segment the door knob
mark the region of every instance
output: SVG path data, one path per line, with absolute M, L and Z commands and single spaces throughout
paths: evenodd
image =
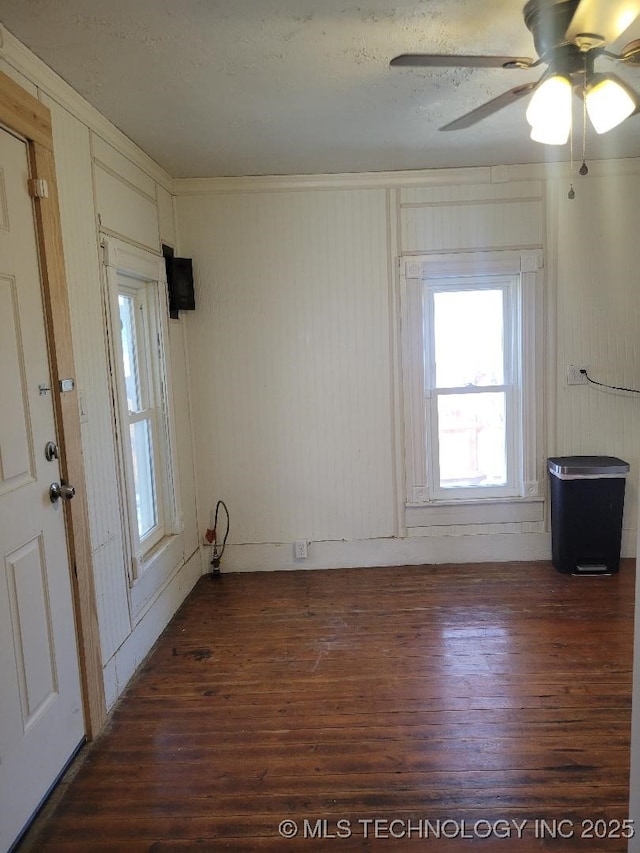
M 49 489 L 49 495 L 52 503 L 56 503 L 61 498 L 67 501 L 72 499 L 75 494 L 75 488 L 66 484 L 52 483 Z

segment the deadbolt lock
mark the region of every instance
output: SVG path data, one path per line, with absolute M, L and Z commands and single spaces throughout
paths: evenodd
M 59 459 L 59 450 L 57 444 L 53 441 L 48 441 L 45 446 L 45 458 L 50 462 L 55 459 Z

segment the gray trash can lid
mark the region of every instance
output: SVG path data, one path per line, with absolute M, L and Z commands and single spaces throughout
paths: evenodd
M 629 464 L 620 458 L 608 456 L 568 456 L 548 458 L 549 471 L 556 476 L 570 478 L 584 478 L 623 476 L 630 470 Z

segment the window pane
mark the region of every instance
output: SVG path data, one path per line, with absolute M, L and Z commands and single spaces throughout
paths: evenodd
M 506 453 L 505 392 L 465 394 L 443 395 L 438 398 L 438 425 L 440 484 L 441 488 L 497 486 L 506 484 Z
M 128 412 L 138 412 L 142 409 L 136 345 L 135 322 L 135 299 L 131 296 L 120 293 L 118 299 L 120 316 L 124 374 L 128 408 Z
M 137 517 L 139 537 L 141 539 L 157 525 L 157 510 L 153 471 L 153 452 L 150 425 L 147 419 L 130 424 L 130 432 Z
M 503 319 L 503 290 L 468 290 L 433 293 L 436 379 L 436 388 L 453 388 L 469 386 L 487 386 L 504 384 L 503 350 L 504 346 Z

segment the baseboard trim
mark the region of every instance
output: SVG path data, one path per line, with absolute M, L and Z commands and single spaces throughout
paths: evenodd
M 307 559 L 295 560 L 292 543 L 267 544 L 227 545 L 221 566 L 222 572 L 239 572 L 341 568 L 394 565 L 439 564 L 453 562 L 470 563 L 474 562 L 551 559 L 551 542 L 549 534 L 532 533 L 512 535 L 499 534 L 433 538 L 429 537 L 387 538 L 368 540 L 310 542 Z
M 388 538 L 368 540 L 311 542 L 308 547 L 308 558 L 303 560 L 295 560 L 293 543 L 275 544 L 249 544 L 227 545 L 221 565 L 221 572 L 241 572 L 325 569 L 376 566 L 488 562 L 535 561 L 551 559 L 551 533 L 493 534 L 429 537 Z M 636 532 L 631 530 L 624 530 L 622 540 L 622 557 L 636 557 Z M 208 549 L 203 549 L 203 574 L 210 571 Z

